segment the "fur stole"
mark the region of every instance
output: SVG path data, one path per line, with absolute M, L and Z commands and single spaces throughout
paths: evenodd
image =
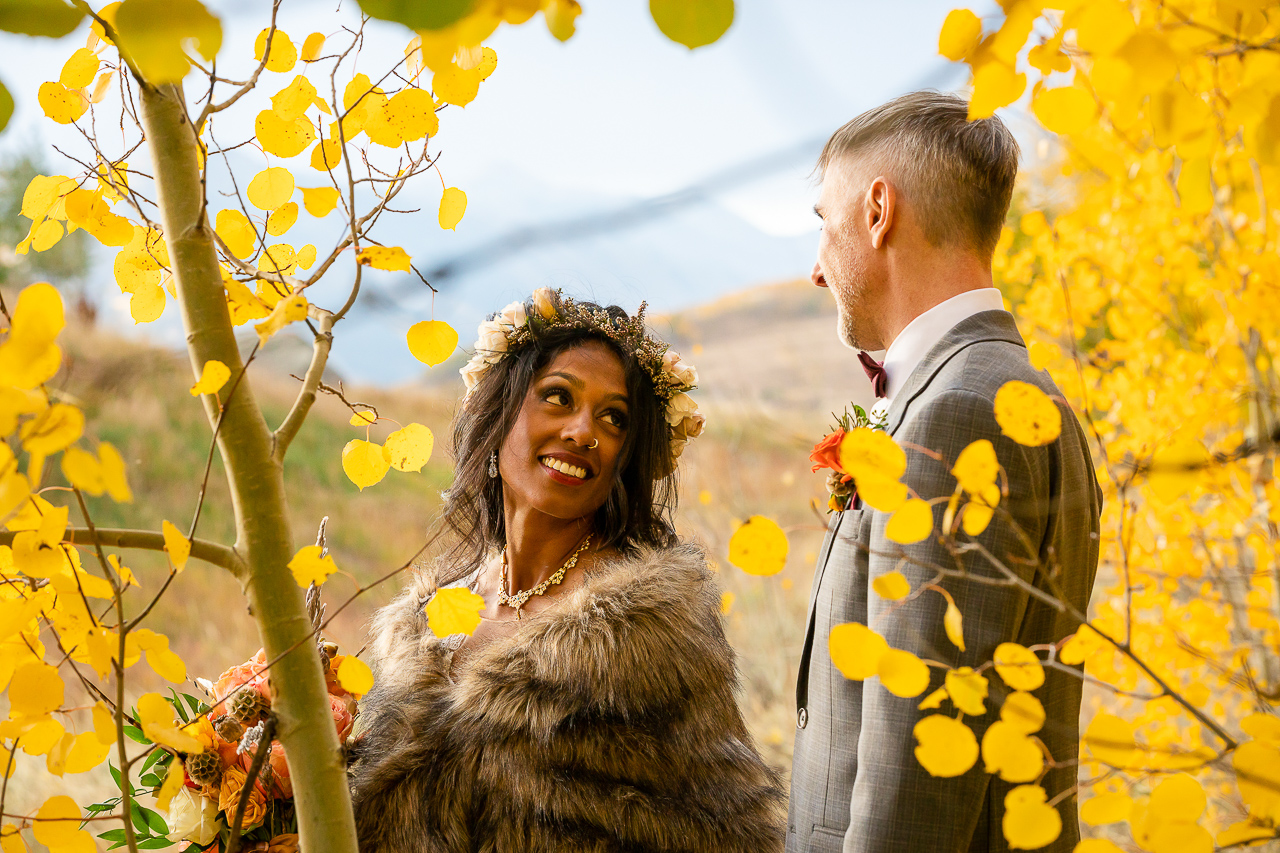
M 661 851 L 765 853 L 782 850 L 785 821 L 784 796 L 776 773 L 764 764 L 748 735 L 735 699 L 736 677 L 733 655 L 721 629 L 718 590 L 698 548 L 682 546 L 641 552 L 594 568 L 579 586 L 525 624 L 517 635 L 491 642 L 471 655 L 450 678 L 450 651 L 428 630 L 423 605 L 436 588 L 428 571 L 377 616 L 374 625 L 377 686 L 362 703 L 361 725 L 351 772 L 358 834 L 362 853 L 586 853 Z

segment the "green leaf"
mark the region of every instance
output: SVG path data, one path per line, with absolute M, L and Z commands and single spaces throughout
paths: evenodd
M 143 807 L 135 805 L 136 813 L 141 813 L 145 820 L 145 824 L 150 830 L 152 834 L 161 835 L 166 835 L 170 832 L 166 821 L 160 814 L 153 810 Z
M 162 784 L 163 780 L 161 777 L 153 773 L 140 776 L 139 783 L 145 788 L 157 788 Z
M 125 735 L 135 742 L 145 744 L 153 743 L 145 736 L 140 728 L 132 725 L 126 725 L 121 728 Z M 136 719 L 136 710 L 133 715 Z
M 198 697 L 188 694 L 181 694 L 191 708 L 192 712 L 198 715 L 202 715 L 206 713 L 210 710 L 211 706 L 204 702 Z
M 160 749 L 155 749 L 147 757 L 140 770 L 140 774 L 145 774 L 164 756 L 170 755 L 167 751 Z
M 115 842 L 110 849 L 113 849 L 126 843 L 126 831 L 122 828 L 112 829 L 98 835 L 98 838 L 111 842 Z
M 162 836 L 150 838 L 140 842 L 137 845 L 139 849 L 162 849 L 172 846 L 177 843 Z
M 651 15 L 661 31 L 670 39 L 691 49 L 715 42 L 727 31 L 734 19 L 734 0 L 650 0 Z
M 363 12 L 371 17 L 400 23 L 414 30 L 424 29 L 431 30 L 442 29 L 460 20 L 472 11 L 476 0 L 359 0 L 359 4 Z
M 149 837 L 151 833 L 148 828 L 148 824 L 145 816 L 142 812 L 146 811 L 135 802 L 132 806 L 130 814 L 132 822 L 135 828 L 142 836 Z
M 83 11 L 72 6 L 63 0 L 4 0 L 0 5 L 0 30 L 28 35 L 60 38 L 69 34 L 79 25 L 84 15 Z

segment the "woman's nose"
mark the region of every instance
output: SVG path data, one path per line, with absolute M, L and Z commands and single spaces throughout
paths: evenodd
M 562 430 L 561 438 L 583 447 L 592 443 L 594 436 L 594 430 L 591 415 L 587 410 L 583 409 L 572 416 L 567 420 Z

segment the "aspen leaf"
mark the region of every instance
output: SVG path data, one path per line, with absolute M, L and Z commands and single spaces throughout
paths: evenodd
M 346 655 L 339 665 L 336 673 L 339 684 L 358 699 L 369 692 L 374 685 L 374 676 L 368 665 L 353 655 Z
M 36 841 L 52 849 L 63 848 L 72 844 L 81 832 L 78 827 L 82 817 L 80 808 L 70 796 L 60 795 L 47 799 L 37 812 L 33 824 L 33 834 Z
M 23 751 L 30 755 L 34 756 L 46 754 L 57 745 L 65 733 L 64 727 L 56 721 L 47 717 L 29 728 L 21 742 Z
M 271 35 L 270 52 L 265 65 L 266 70 L 279 73 L 285 73 L 293 69 L 298 59 L 297 50 L 290 38 L 285 32 L 277 28 L 272 34 L 269 27 L 261 31 L 255 41 L 255 49 L 254 59 L 261 61 L 266 50 L 268 35 Z
M 336 167 L 341 163 L 342 151 L 341 140 L 334 138 L 320 140 L 313 148 L 310 161 L 310 165 L 318 171 L 328 171 Z
M 167 774 L 156 795 L 156 803 L 157 809 L 168 813 L 172 799 L 183 787 L 185 780 L 185 770 L 182 760 L 174 759 L 170 764 Z
M 262 271 L 284 275 L 290 275 L 294 272 L 297 261 L 296 253 L 292 245 L 285 243 L 276 243 L 268 246 L 258 261 L 259 267 Z M 271 282 L 269 285 L 278 298 L 284 298 L 283 286 Z M 275 307 L 276 297 L 267 301 Z M 260 287 L 268 283 L 260 282 Z
M 291 122 L 303 116 L 306 111 L 313 103 L 317 96 L 317 91 L 306 77 L 298 74 L 290 84 L 271 97 L 272 110 L 282 122 Z
M 887 600 L 896 601 L 906 597 L 910 591 L 909 583 L 900 571 L 894 570 L 876 577 L 872 584 L 873 590 L 881 597 Z
M 411 423 L 388 435 L 383 445 L 383 454 L 388 463 L 397 470 L 405 472 L 419 472 L 432 455 L 434 438 L 430 429 L 418 423 Z
M 980 716 L 986 712 L 984 701 L 988 694 L 988 683 L 986 678 L 969 667 L 961 667 L 946 673 L 944 685 L 948 695 L 955 706 L 962 712 L 971 716 Z
M 1063 644 L 1059 653 L 1059 660 L 1065 664 L 1074 665 L 1082 664 L 1091 656 L 1098 651 L 1110 649 L 1110 644 L 1088 624 L 1082 624 L 1075 634 L 1067 638 Z
M 903 698 L 912 698 L 920 695 L 928 687 L 930 679 L 927 665 L 911 652 L 895 649 L 889 649 L 880 658 L 876 669 L 882 684 L 890 693 Z
M 198 53 L 207 61 L 212 61 L 220 49 L 223 35 L 219 19 L 210 13 L 199 0 L 125 0 L 116 11 L 114 24 L 121 48 L 129 52 L 143 76 L 153 84 L 181 82 L 191 67 L 184 50 L 184 44 L 194 40 Z
M 932 509 L 926 501 L 918 499 L 912 499 L 906 501 L 896 510 L 886 525 L 885 536 L 888 540 L 900 544 L 913 544 L 927 538 L 933 530 L 933 520 Z
M 968 9 L 955 9 L 948 13 L 939 35 L 939 54 L 953 61 L 963 60 L 977 47 L 982 35 L 982 24 L 978 16 Z
M 1254 713 L 1243 718 L 1240 722 L 1240 727 L 1244 733 L 1255 739 L 1269 742 L 1280 746 L 1280 718 L 1267 713 Z
M 9 684 L 9 695 L 10 715 L 14 717 L 40 718 L 61 707 L 64 697 L 64 684 L 56 668 L 40 660 L 30 660 L 15 668 Z
M 293 194 L 295 187 L 293 175 L 284 167 L 270 167 L 258 173 L 250 182 L 246 191 L 247 198 L 254 206 L 266 211 L 273 211 L 285 204 Z
M 114 744 L 116 740 L 115 724 L 114 715 L 104 702 L 100 700 L 93 706 L 92 717 L 95 733 L 100 742 L 107 745 Z
M 469 0 L 436 0 L 430 3 L 410 2 L 399 2 L 399 0 L 361 0 L 360 7 L 362 12 L 371 17 L 398 22 L 411 29 L 427 31 L 428 37 L 435 34 L 430 31 L 443 30 L 465 18 L 473 9 L 474 3 Z
M 949 640 L 961 651 L 966 651 L 963 636 L 963 615 L 952 598 L 948 595 L 947 600 L 948 604 L 944 614 L 943 621 L 944 630 Z
M 383 454 L 381 445 L 371 442 L 357 439 L 349 442 L 344 447 L 342 453 L 342 467 L 349 479 L 362 491 L 365 487 L 373 485 L 382 480 L 390 466 Z
M 482 77 L 478 69 L 462 69 L 458 65 L 451 63 L 434 74 L 432 80 L 432 90 L 436 97 L 443 102 L 463 108 L 477 96 Z
M 906 459 L 904 451 L 885 432 L 864 428 L 856 428 L 847 432 L 840 445 L 839 456 L 842 468 L 857 480 L 885 479 L 896 481 L 906 472 Z
M 871 475 L 866 475 L 855 481 L 859 496 L 868 505 L 883 512 L 895 512 L 906 502 L 908 494 L 906 485 L 895 479 Z
M 691 49 L 710 44 L 716 41 L 728 30 L 734 19 L 734 0 L 650 0 L 650 12 L 660 31 L 670 39 Z
M 1036 386 L 1016 380 L 1011 380 L 1003 385 L 997 392 L 994 402 L 995 417 L 1004 435 L 1021 445 L 1034 447 L 1049 444 L 1056 440 L 1061 432 L 1062 424 L 1061 411 L 1052 399 Z
M 223 387 L 230 377 L 231 371 L 225 364 L 217 360 L 208 360 L 204 365 L 200 379 L 190 390 L 191 396 L 199 396 L 203 394 L 215 394 Z
M 1041 90 L 1034 98 L 1032 104 L 1033 112 L 1043 127 L 1055 133 L 1067 135 L 1079 133 L 1091 125 L 1097 109 L 1094 99 L 1087 91 L 1078 87 L 1068 86 Z
M 987 118 L 994 115 L 996 109 L 1012 104 L 1021 96 L 1026 86 L 1026 75 L 1015 71 L 1013 68 L 998 61 L 989 61 L 975 70 L 973 81 L 973 92 L 969 106 L 968 119 L 972 121 Z
M 55 375 L 61 364 L 61 350 L 54 342 L 65 324 L 61 295 L 51 284 L 41 282 L 27 286 L 20 292 L 12 313 L 12 322 L 7 340 L 0 344 L 0 375 L 5 376 L 5 384 L 28 390 L 35 388 Z
M 302 269 L 310 269 L 316 259 L 317 250 L 313 244 L 307 244 L 298 249 L 295 259 L 297 266 Z
M 92 496 L 100 496 L 106 490 L 101 463 L 97 457 L 85 450 L 74 445 L 64 450 L 61 461 L 61 471 L 71 485 Z
M 464 191 L 455 187 L 449 187 L 444 190 L 439 207 L 438 221 L 441 228 L 454 231 L 464 215 L 467 204 L 467 197 Z
M 1233 823 L 1216 836 L 1215 841 L 1219 848 L 1226 848 L 1237 847 L 1241 845 L 1256 846 L 1247 843 L 1254 841 L 1264 841 L 1276 838 L 1276 832 L 1274 828 L 1251 823 L 1247 820 Z M 1109 851 L 1084 851 L 1084 853 L 1113 853 Z M 1117 846 L 1114 853 L 1123 853 Z
M 951 778 L 965 774 L 977 761 L 979 750 L 975 736 L 969 727 L 950 717 L 935 714 L 923 718 L 913 726 L 913 734 L 917 742 L 914 752 L 916 759 L 925 770 L 935 777 Z
M 326 554 L 322 555 L 322 546 L 312 545 L 301 548 L 293 557 L 288 564 L 298 585 L 306 590 L 312 582 L 319 586 L 327 580 L 328 576 L 337 571 L 336 565 L 331 555 Z
M 1213 208 L 1214 198 L 1212 189 L 1210 161 L 1206 158 L 1196 158 L 1183 163 L 1179 172 L 1176 185 L 1178 191 L 1180 206 L 1186 213 L 1193 215 L 1208 213 Z
M 1080 5 L 1068 25 L 1075 25 L 1077 45 L 1082 49 L 1096 54 L 1109 55 L 1120 48 L 1136 30 L 1134 19 L 1126 4 L 1118 0 L 1094 0 Z
M 138 718 L 144 733 L 151 740 L 187 754 L 204 752 L 204 746 L 199 739 L 181 730 L 175 723 L 174 711 L 167 700 L 160 693 L 148 693 L 141 696 L 137 701 Z
M 98 455 L 101 463 L 105 488 L 108 495 L 115 501 L 119 503 L 132 503 L 133 497 L 127 479 L 125 462 L 119 451 L 112 445 L 106 442 L 100 442 L 98 450 Z
M 1004 721 L 997 721 L 988 728 L 982 739 L 981 753 L 987 773 L 998 774 L 1003 781 L 1017 783 L 1031 782 L 1038 778 L 1044 769 L 1044 755 L 1037 743 L 1020 730 Z
M 1176 773 L 1166 777 L 1153 789 L 1148 808 L 1148 815 L 1157 816 L 1162 820 L 1177 823 L 1193 823 L 1199 820 L 1206 810 L 1208 803 L 1204 789 L 1193 777 L 1185 773 Z
M 971 443 L 961 451 L 951 472 L 963 489 L 972 494 L 978 494 L 996 482 L 999 467 L 993 444 L 988 439 L 980 439 Z
M 324 34 L 317 32 L 313 32 L 307 36 L 303 43 L 299 58 L 304 62 L 312 62 L 316 60 L 324 46 L 326 39 Z
M 278 301 L 267 318 L 254 326 L 261 342 L 265 344 L 268 339 L 287 325 L 304 319 L 307 315 L 307 303 L 305 297 L 301 294 L 294 294 Z
M 1171 504 L 1185 499 L 1199 482 L 1200 474 L 1199 468 L 1211 461 L 1211 455 L 1197 439 L 1180 436 L 1168 445 L 1158 450 L 1151 459 L 1148 485 L 1155 499 L 1162 504 Z
M 59 81 L 49 81 L 41 84 L 37 92 L 37 100 L 47 117 L 60 124 L 69 124 L 79 119 L 88 108 L 89 100 L 78 91 L 69 89 Z
M 374 411 L 360 411 L 353 414 L 349 421 L 350 425 L 355 426 L 369 426 L 376 422 L 377 417 Z
M 161 316 L 166 303 L 164 289 L 158 285 L 150 284 L 142 284 L 130 294 L 130 312 L 135 324 L 153 322 Z
M 315 217 L 324 217 L 334 210 L 340 195 L 338 189 L 331 187 L 318 187 L 316 188 L 299 188 L 302 193 L 304 206 L 308 213 Z
M 115 71 L 110 69 L 99 75 L 89 99 L 91 103 L 97 104 L 102 102 L 105 98 L 110 86 L 114 79 Z
M 302 153 L 316 138 L 314 127 L 304 115 L 285 121 L 275 110 L 264 110 L 259 112 L 255 121 L 255 134 L 264 151 L 283 158 L 293 157 Z
M 1095 796 L 1083 801 L 1081 805 L 1079 814 L 1081 821 L 1091 826 L 1096 826 L 1120 822 L 1127 820 L 1133 807 L 1133 800 L 1127 794 L 1119 793 L 1108 793 Z
M 449 324 L 442 321 L 420 321 L 411 327 L 407 334 L 407 342 L 411 354 L 420 361 L 430 366 L 435 366 L 446 361 L 456 348 L 458 341 L 458 334 Z
M 388 271 L 410 271 L 410 258 L 403 248 L 398 247 L 370 246 L 360 251 L 356 259 L 358 263 L 368 265 L 376 269 Z
M 1019 731 L 1030 735 L 1040 730 L 1045 722 L 1046 716 L 1042 703 L 1033 695 L 1024 691 L 1015 691 L 1008 695 L 1001 707 L 1000 714 L 1000 719 Z
M 425 607 L 430 630 L 438 637 L 444 637 L 455 634 L 471 635 L 481 622 L 480 614 L 485 605 L 483 598 L 465 587 L 450 587 L 437 590 Z
M 1002 832 L 1011 849 L 1033 850 L 1047 845 L 1059 837 L 1062 829 L 1062 819 L 1057 809 L 1047 804 L 1047 795 L 1042 787 L 1033 785 L 1021 785 L 1010 791 L 1005 797 L 1005 813 L 1002 820 Z
M 73 53 L 63 66 L 59 78 L 59 82 L 69 89 L 83 89 L 93 82 L 100 63 L 98 57 L 93 51 L 86 48 L 80 48 Z
M 191 543 L 178 529 L 175 525 L 165 519 L 162 523 L 162 529 L 164 544 L 164 550 L 168 552 L 170 561 L 173 565 L 176 571 L 183 571 L 190 555 Z
M 748 574 L 759 576 L 770 576 L 781 572 L 785 566 L 789 548 L 786 534 L 773 520 L 761 515 L 753 515 L 733 533 L 729 542 L 728 561 Z
M 22 440 L 23 449 L 32 454 L 47 456 L 62 450 L 82 437 L 85 421 L 83 413 L 76 407 L 63 403 L 55 403 L 35 418 L 23 424 L 19 434 Z
M 0 31 L 35 36 L 58 38 L 68 35 L 76 29 L 84 15 L 83 11 L 62 0 L 28 0 L 28 2 L 9 2 L 0 7 Z
M 972 500 L 965 505 L 961 519 L 961 526 L 967 536 L 974 537 L 980 535 L 987 527 L 994 515 L 994 509 L 998 504 L 1000 496 L 999 486 L 994 483 L 984 488 L 981 493 L 974 495 Z
M 549 31 L 554 37 L 563 42 L 568 40 L 574 34 L 576 27 L 576 19 L 582 12 L 580 4 L 574 0 L 549 0 L 543 8 L 545 22 Z
M 924 710 L 937 709 L 941 707 L 942 702 L 948 698 L 946 687 L 936 689 L 917 705 L 917 710 Z
M 139 650 L 145 652 L 148 664 L 154 672 L 171 683 L 181 683 L 186 680 L 187 672 L 186 666 L 180 657 L 169 648 L 169 641 L 166 636 L 147 629 L 137 629 L 129 635 L 136 640 Z
M 267 219 L 266 230 L 271 236 L 280 236 L 287 232 L 296 222 L 299 210 L 297 203 L 290 201 L 271 212 Z
M 0 130 L 3 130 L 8 124 L 12 116 L 15 106 L 12 96 L 7 87 L 0 81 Z
M 996 647 L 993 657 L 996 672 L 1007 685 L 1014 690 L 1025 691 L 1035 690 L 1044 683 L 1044 672 L 1042 664 L 1036 654 L 1020 644 L 1005 641 Z
M 1095 761 L 1117 768 L 1124 768 L 1130 761 L 1136 749 L 1136 744 L 1132 725 L 1111 714 L 1103 712 L 1096 715 L 1090 723 L 1082 737 L 1082 744 Z
M 828 645 L 830 657 L 834 666 L 848 679 L 862 681 L 877 674 L 881 658 L 890 650 L 884 638 L 866 626 L 859 623 L 843 623 L 833 627 L 828 638 Z
M 406 88 L 392 97 L 381 111 L 382 119 L 400 141 L 415 141 L 422 138 L 435 136 L 439 128 L 439 122 L 435 111 L 436 105 L 430 94 L 420 89 Z
M 1241 744 L 1232 755 L 1232 763 L 1241 797 L 1253 818 L 1260 821 L 1274 822 L 1280 818 L 1280 744 L 1255 740 Z

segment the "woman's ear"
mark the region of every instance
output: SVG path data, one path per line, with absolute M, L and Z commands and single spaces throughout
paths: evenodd
M 872 247 L 876 249 L 881 249 L 894 223 L 896 210 L 896 190 L 884 176 L 878 176 L 871 183 L 866 192 L 864 207 L 866 218 L 866 226 Z

